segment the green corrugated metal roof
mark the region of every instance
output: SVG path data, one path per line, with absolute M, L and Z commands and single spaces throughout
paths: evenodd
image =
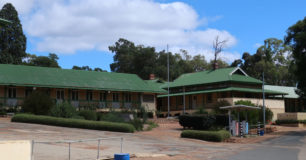
M 149 85 L 135 74 L 118 73 L 108 72 L 103 72 L 87 71 L 55 68 L 43 67 L 26 66 L 20 65 L 0 64 L 0 85 L 32 86 L 48 87 L 57 88 L 65 88 L 86 89 L 99 90 L 122 91 L 140 92 L 161 93 L 165 93 L 165 90 L 155 87 Z
M 297 89 L 296 87 L 280 86 L 270 85 L 266 85 L 264 86 L 266 89 L 273 90 L 286 93 L 288 94 L 283 97 L 285 98 L 299 98 L 299 96 L 300 95 L 296 94 L 295 90 Z M 275 97 L 280 97 L 281 99 L 281 96 L 277 96 Z
M 228 68 L 224 68 L 215 70 L 211 70 L 193 73 L 184 74 L 172 82 L 170 83 L 170 87 L 188 86 L 191 85 L 205 84 L 221 82 L 230 81 L 234 82 L 249 83 L 255 83 L 259 84 L 263 83 L 261 81 L 246 75 L 242 74 L 232 74 L 234 71 L 239 70 L 243 72 L 240 68 L 235 67 L 232 67 Z
M 234 91 L 246 92 L 257 93 L 262 93 L 262 89 L 243 88 L 235 87 L 229 87 L 227 88 L 217 89 L 205 90 L 199 91 L 187 92 L 183 93 L 183 92 L 171 94 L 169 94 L 169 96 L 180 96 L 185 94 L 186 95 L 196 94 L 207 93 L 219 92 Z M 277 91 L 269 90 L 265 89 L 265 93 L 270 94 L 285 94 L 287 93 Z M 163 97 L 167 97 L 168 95 L 158 95 L 158 98 Z
M 158 88 L 162 89 L 162 87 L 164 84 L 164 82 L 161 82 L 157 79 L 153 80 L 145 80 L 145 82 L 149 85 L 154 88 Z M 166 92 L 165 89 L 164 91 Z

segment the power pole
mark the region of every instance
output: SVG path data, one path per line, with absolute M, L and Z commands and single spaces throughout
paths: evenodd
M 265 96 L 264 83 L 264 71 L 263 73 L 263 78 L 262 83 L 263 81 L 262 85 L 263 95 L 263 126 L 265 132 Z
M 167 116 L 169 119 L 170 115 L 170 96 L 169 93 L 170 95 L 169 86 L 170 77 L 169 74 L 169 50 L 168 52 L 169 47 L 167 43 L 167 70 L 168 74 L 167 72 L 168 76 L 168 116 Z

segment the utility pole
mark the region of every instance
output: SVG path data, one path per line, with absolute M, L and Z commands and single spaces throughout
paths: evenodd
M 169 47 L 167 43 L 167 67 L 168 81 L 168 86 L 167 84 L 168 88 L 168 116 L 167 116 L 169 119 L 170 115 L 170 96 L 169 93 L 170 95 L 169 86 L 170 77 L 169 74 L 169 50 L 168 52 Z
M 263 126 L 265 132 L 265 96 L 264 83 L 264 71 L 263 73 L 263 78 L 262 83 L 263 81 L 262 85 L 263 95 Z

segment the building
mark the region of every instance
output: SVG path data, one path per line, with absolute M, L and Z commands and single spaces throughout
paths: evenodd
M 265 85 L 265 88 L 276 91 L 287 93 L 287 95 L 274 95 L 268 98 L 279 99 L 283 99 L 285 102 L 285 112 L 302 112 L 306 111 L 305 100 L 299 98 L 299 95 L 295 92 L 297 88 L 296 87 L 282 86 L 269 85 Z
M 26 66 L 20 65 L 0 64 L 0 104 L 3 106 L 22 106 L 24 99 L 35 90 L 41 91 L 46 93 L 53 99 L 55 103 L 60 103 L 67 101 L 77 108 L 90 106 L 95 108 L 99 111 L 103 111 L 111 109 L 127 109 L 138 108 L 143 105 L 148 111 L 154 112 L 156 108 L 156 94 L 166 93 L 165 90 L 155 87 L 153 87 L 134 74 L 88 71 L 65 69 L 42 67 Z
M 172 82 L 169 83 L 170 93 L 170 115 L 178 115 L 184 113 L 193 113 L 197 108 L 202 107 L 208 111 L 212 109 L 217 101 L 225 100 L 232 104 L 239 100 L 248 100 L 261 107 L 263 103 L 262 96 L 263 98 L 262 81 L 248 76 L 240 67 L 232 67 L 230 68 L 225 68 L 213 70 L 209 70 L 200 72 L 183 74 Z M 275 120 L 278 113 L 285 113 L 285 107 L 284 100 L 268 98 L 265 101 L 265 105 L 273 111 L 274 115 L 273 119 Z M 168 94 L 164 95 L 158 95 L 158 100 L 157 109 L 162 115 L 167 115 L 168 109 Z M 266 97 L 287 95 L 284 92 L 265 89 Z M 160 88 L 167 90 L 168 84 L 160 85 Z

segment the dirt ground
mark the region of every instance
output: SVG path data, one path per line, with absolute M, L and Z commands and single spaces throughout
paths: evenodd
M 250 145 L 258 143 L 258 142 L 277 137 L 292 131 L 306 130 L 302 128 L 290 127 L 281 127 L 277 126 L 277 131 L 273 133 L 260 137 L 246 138 L 234 138 L 234 140 L 230 142 L 216 143 L 203 141 L 199 140 L 180 138 L 180 135 L 182 128 L 176 120 L 159 119 L 156 121 L 160 126 L 150 131 L 138 132 L 134 134 L 91 130 L 49 126 L 45 125 L 18 123 L 12 123 L 9 118 L 0 118 L 0 140 L 33 140 L 36 142 L 42 141 L 52 142 L 66 140 L 72 140 L 89 139 L 115 137 L 119 138 L 124 137 L 123 146 L 123 152 L 130 154 L 133 160 L 185 160 L 222 159 L 226 159 L 227 156 L 235 154 L 242 150 L 246 150 L 250 148 Z M 35 143 L 34 148 L 34 154 L 35 160 L 68 159 L 68 143 L 53 143 L 47 144 Z M 89 141 L 91 142 L 73 143 L 71 145 L 71 159 L 80 159 L 84 160 L 96 159 L 97 155 L 97 141 Z M 120 153 L 120 139 L 101 140 L 100 154 L 100 158 L 110 158 L 116 153 Z

